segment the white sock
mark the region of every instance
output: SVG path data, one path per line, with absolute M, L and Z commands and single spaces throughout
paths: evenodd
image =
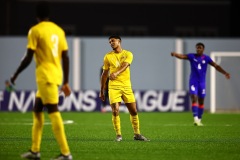
M 197 116 L 194 117 L 194 122 L 198 122 L 199 121 Z

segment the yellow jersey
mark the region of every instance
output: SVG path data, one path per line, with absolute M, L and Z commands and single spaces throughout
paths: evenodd
M 114 72 L 118 71 L 121 66 L 123 62 L 127 62 L 127 63 L 131 64 L 133 60 L 133 53 L 127 50 L 123 50 L 119 53 L 114 53 L 116 52 L 112 51 L 108 53 L 104 56 L 104 62 L 103 69 L 105 70 L 109 70 L 109 72 L 110 74 Z M 131 87 L 130 69 L 130 66 L 126 68 L 126 70 L 121 73 L 117 76 L 115 80 L 109 80 L 109 89 L 119 87 Z
M 39 84 L 39 82 L 43 83 L 47 82 L 48 83 L 52 83 L 60 85 L 62 83 L 63 79 L 63 74 L 61 62 L 62 56 L 62 51 L 68 50 L 68 45 L 66 39 L 64 30 L 54 23 L 49 21 L 43 21 L 30 28 L 29 32 L 28 33 L 28 39 L 27 48 L 35 51 L 34 55 L 34 59 L 36 63 L 36 80 Z

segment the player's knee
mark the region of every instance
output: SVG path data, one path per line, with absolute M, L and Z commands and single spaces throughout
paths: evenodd
M 119 110 L 115 109 L 114 110 L 113 108 L 112 113 L 114 116 L 118 116 L 119 114 Z

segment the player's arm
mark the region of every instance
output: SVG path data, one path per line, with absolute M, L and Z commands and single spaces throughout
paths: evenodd
M 63 51 L 62 54 L 62 58 L 63 74 L 63 86 L 61 88 L 62 91 L 64 92 L 65 96 L 69 96 L 71 94 L 71 90 L 69 84 L 68 85 L 69 78 L 68 80 L 69 76 L 69 62 L 68 51 L 66 50 L 67 51 Z
M 128 62 L 123 62 L 121 66 L 118 71 L 111 73 L 109 78 L 111 79 L 109 80 L 113 80 L 117 78 L 116 77 L 127 69 L 127 67 L 131 66 L 130 65 Z
M 174 52 L 171 52 L 171 56 L 175 57 L 179 59 L 188 59 L 187 55 L 186 54 L 182 54 Z
M 224 70 L 221 66 L 212 61 L 210 64 L 212 66 L 218 71 L 223 74 L 224 74 L 227 79 L 230 79 L 230 74 Z
M 105 102 L 105 94 L 104 96 L 105 92 L 106 84 L 108 77 L 109 70 L 103 70 L 102 74 L 101 75 L 100 86 L 101 84 L 99 96 L 103 102 L 104 100 Z
M 33 56 L 33 55 L 35 51 L 31 49 L 27 49 L 27 51 L 22 60 L 21 61 L 21 62 L 19 66 L 15 72 L 10 79 L 11 83 L 14 84 L 15 84 L 15 81 L 20 73 L 31 63 Z

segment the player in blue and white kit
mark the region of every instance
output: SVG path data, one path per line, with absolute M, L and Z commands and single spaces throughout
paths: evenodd
M 205 47 L 203 43 L 197 43 L 196 46 L 196 53 L 181 54 L 174 52 L 171 53 L 171 56 L 181 59 L 189 60 L 191 67 L 191 71 L 189 81 L 189 90 L 191 97 L 192 107 L 192 111 L 194 119 L 194 125 L 196 126 L 200 126 L 204 125 L 201 122 L 202 117 L 204 109 L 204 100 L 206 93 L 206 76 L 208 64 L 209 64 L 216 69 L 216 70 L 225 75 L 225 76 L 228 80 L 230 78 L 230 74 L 224 70 L 221 66 L 217 64 L 207 55 L 203 53 Z

